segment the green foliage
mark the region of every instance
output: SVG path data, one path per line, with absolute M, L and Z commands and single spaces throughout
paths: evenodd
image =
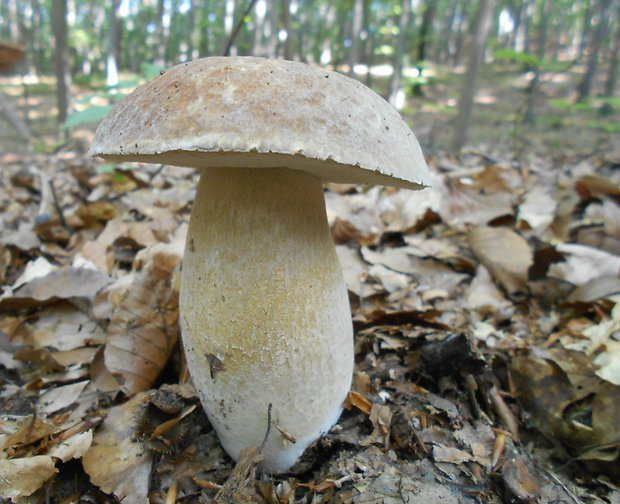
M 140 64 L 140 69 L 142 74 L 146 80 L 150 80 L 158 76 L 165 68 L 164 66 L 145 62 Z
M 106 105 L 104 106 L 91 106 L 83 110 L 75 111 L 70 114 L 61 128 L 63 130 L 80 125 L 85 123 L 96 122 L 102 119 L 111 109 L 113 105 Z
M 597 109 L 592 104 L 587 101 L 572 102 L 563 98 L 559 98 L 557 99 L 553 99 L 549 101 L 550 105 L 555 108 L 560 110 L 569 111 L 591 111 Z
M 532 68 L 540 68 L 543 66 L 543 62 L 538 58 L 530 53 L 518 51 L 510 49 L 499 49 L 501 50 L 496 50 L 493 54 L 494 59 L 499 60 L 510 60 L 521 63 Z
M 585 127 L 593 129 L 599 129 L 607 133 L 615 133 L 620 132 L 620 124 L 615 123 L 606 121 L 596 120 L 591 120 L 589 121 L 585 121 L 584 124 Z

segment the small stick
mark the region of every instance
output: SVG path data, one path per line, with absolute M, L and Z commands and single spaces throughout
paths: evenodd
M 518 441 L 519 439 L 519 428 L 518 423 L 513 413 L 503 399 L 495 386 L 494 386 L 489 389 L 489 395 L 494 408 L 500 418 L 512 435 L 513 440 Z

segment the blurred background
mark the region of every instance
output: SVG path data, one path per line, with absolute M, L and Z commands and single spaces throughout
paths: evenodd
M 20 152 L 53 150 L 71 138 L 89 141 L 89 133 L 111 105 L 138 84 L 159 74 L 165 67 L 200 57 L 225 54 L 276 57 L 307 62 L 343 72 L 369 85 L 399 109 L 416 133 L 425 149 L 459 151 L 465 146 L 491 153 L 500 149 L 503 154 L 526 149 L 594 151 L 618 142 L 620 99 L 616 97 L 620 35 L 620 3 L 607 0 L 367 0 L 113 0 L 102 2 L 75 0 L 0 0 L 0 138 L 2 150 Z

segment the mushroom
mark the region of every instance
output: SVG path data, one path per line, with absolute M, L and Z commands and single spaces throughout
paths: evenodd
M 244 447 L 260 445 L 269 427 L 273 427 L 263 447 L 262 470 L 272 473 L 287 472 L 308 446 L 337 422 L 351 383 L 354 359 L 352 327 L 348 296 L 327 223 L 322 181 L 389 185 L 416 190 L 429 185 L 429 174 L 416 138 L 395 109 L 363 84 L 337 73 L 297 62 L 249 57 L 211 57 L 177 65 L 123 98 L 99 125 L 90 152 L 109 160 L 161 163 L 202 169 L 192 212 L 183 263 L 180 311 L 182 337 L 190 373 L 209 419 L 229 455 L 236 460 Z

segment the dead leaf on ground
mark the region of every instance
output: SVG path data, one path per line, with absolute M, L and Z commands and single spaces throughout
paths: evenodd
M 575 285 L 579 286 L 587 283 L 594 279 L 605 276 L 614 277 L 620 277 L 620 256 L 614 255 L 596 248 L 578 244 L 570 243 L 561 243 L 555 247 L 558 252 L 565 254 L 566 258 L 563 262 L 554 263 L 550 267 L 548 275 L 557 278 L 570 282 Z
M 126 504 L 144 504 L 147 500 L 152 462 L 152 455 L 136 438 L 136 423 L 148 393 L 140 393 L 127 402 L 109 409 L 107 417 L 94 436 L 92 445 L 82 458 L 83 465 L 92 482 L 104 492 L 113 495 Z
M 104 352 L 106 368 L 121 380 L 121 387 L 124 392 L 131 395 L 149 388 L 163 369 L 169 358 L 179 335 L 177 323 L 178 315 L 178 284 L 176 268 L 181 260 L 181 254 L 175 245 L 160 244 L 153 247 L 156 251 L 151 252 L 150 259 L 134 280 L 114 310 L 108 329 L 108 338 Z
M 99 290 L 109 283 L 111 279 L 108 275 L 93 269 L 87 268 L 64 267 L 62 268 L 54 269 L 43 276 L 37 276 L 24 285 L 5 293 L 0 300 L 0 310 L 16 311 L 20 309 L 36 307 L 45 303 L 61 299 L 82 298 L 92 299 Z
M 10 459 L 0 460 L 0 495 L 14 501 L 21 498 L 30 496 L 42 487 L 45 482 L 54 475 L 57 471 L 54 460 L 50 456 L 41 455 L 27 458 Z
M 558 205 L 555 197 L 551 194 L 550 189 L 541 185 L 535 187 L 527 193 L 523 201 L 519 207 L 517 218 L 521 225 L 525 225 L 539 233 L 546 231 L 549 226 L 553 223 Z
M 508 295 L 514 298 L 522 298 L 527 292 L 526 283 L 529 269 L 533 260 L 533 254 L 526 240 L 512 230 L 505 228 L 475 227 L 470 230 L 468 234 L 469 241 L 473 251 L 483 265 L 487 268 L 494 278 L 506 291 Z
M 590 358 L 580 352 L 564 350 L 537 351 L 541 357 L 530 355 L 515 356 L 511 365 L 512 377 L 518 393 L 518 398 L 525 410 L 531 414 L 531 422 L 542 432 L 551 438 L 559 439 L 574 454 L 600 460 L 615 460 L 620 453 L 620 426 L 617 421 L 620 416 L 620 389 L 610 383 L 602 382 L 594 375 Z

